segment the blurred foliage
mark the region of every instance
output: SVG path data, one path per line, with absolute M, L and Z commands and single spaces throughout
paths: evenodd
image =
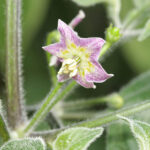
M 123 44 L 122 48 L 122 52 L 124 56 L 124 57 L 128 63 L 135 73 L 140 73 L 146 71 L 150 69 L 150 58 L 149 60 L 150 54 L 150 49 L 149 51 L 150 43 L 150 38 L 147 39 L 141 42 L 137 41 L 137 39 L 133 39 L 128 41 L 127 43 Z M 140 6 L 139 2 L 145 4 L 145 2 L 140 0 L 136 1 L 137 0 L 133 0 L 135 1 L 135 3 L 131 0 L 126 0 L 128 1 L 122 1 L 123 8 L 122 15 L 121 13 L 122 19 L 134 6 L 134 4 Z M 149 17 L 150 17 L 148 12 L 145 16 Z M 142 22 L 142 19 L 138 20 Z M 148 16 L 146 15 L 148 14 Z
M 121 116 L 117 116 L 121 119 L 122 119 L 127 122 L 130 127 L 130 129 L 132 132 L 132 133 L 136 140 L 138 145 L 138 149 L 141 150 L 149 149 L 150 147 L 150 131 L 149 133 L 150 129 L 150 124 L 148 124 L 148 123 L 136 120 L 134 120 Z M 132 147 L 131 150 L 133 149 Z
M 137 149 L 137 145 L 135 140 L 130 130 L 125 124 L 121 122 L 116 122 L 118 123 L 114 123 L 109 126 L 107 130 L 107 149 L 105 150 L 133 150 Z
M 134 79 L 121 89 L 119 93 L 123 97 L 125 105 L 123 107 L 130 106 L 139 102 L 142 101 L 146 100 L 150 98 L 150 83 L 149 85 L 150 77 L 150 71 L 147 72 L 142 74 Z M 107 149 L 123 150 L 127 150 L 126 149 L 130 150 L 137 149 L 137 145 L 134 138 L 133 137 L 129 128 L 124 124 L 121 124 L 123 123 L 119 121 L 115 123 L 114 123 L 107 127 L 107 138 L 108 136 L 107 143 Z M 148 110 L 136 114 L 134 117 L 135 118 L 143 121 L 150 122 L 150 119 L 148 115 L 145 115 L 150 113 L 150 110 Z
M 5 16 L 6 12 L 6 0 L 0 0 L 0 21 L 1 19 L 0 24 L 0 73 L 3 74 L 4 74 L 5 68 L 5 48 L 6 44 L 5 46 L 6 31 L 6 14 Z
M 135 78 L 121 89 L 119 92 L 119 93 L 123 98 L 125 102 L 125 106 L 137 103 L 138 102 L 149 99 L 150 97 L 150 82 L 149 84 L 150 78 L 150 71 L 147 72 L 142 74 Z
M 23 63 L 24 83 L 26 99 L 27 104 L 29 105 L 41 102 L 49 91 L 51 87 L 50 75 L 48 69 L 48 65 L 46 61 L 46 56 L 45 52 L 41 48 L 46 42 L 46 37 L 49 32 L 57 28 L 57 21 L 59 18 L 68 23 L 70 22 L 73 17 L 77 14 L 78 10 L 82 8 L 76 5 L 69 0 L 24 0 L 22 8 L 23 8 L 22 16 L 23 34 L 23 38 L 22 42 L 23 48 Z M 73 99 L 90 97 L 94 97 L 107 94 L 111 92 L 116 91 L 125 84 L 138 73 L 145 71 L 150 69 L 150 58 L 149 60 L 150 53 L 149 49 L 150 45 L 150 39 L 145 40 L 141 42 L 138 42 L 137 39 L 133 39 L 124 44 L 116 49 L 113 53 L 110 53 L 102 63 L 103 67 L 110 73 L 116 74 L 113 78 L 102 84 L 97 84 L 97 89 L 85 89 L 81 87 L 77 88 L 67 100 Z M 98 5 L 93 7 L 88 8 L 84 8 L 85 14 L 86 12 L 86 17 L 82 23 L 76 29 L 79 33 L 80 36 L 85 37 L 99 36 L 104 38 L 104 33 L 105 29 L 109 26 L 108 16 L 105 9 L 104 5 Z M 0 75 L 4 74 L 5 68 L 5 31 L 6 26 L 5 21 L 5 6 L 6 0 L 0 0 L 0 20 L 4 20 L 0 22 Z M 107 129 L 109 135 L 108 140 L 111 140 L 115 142 L 119 140 L 124 140 L 124 136 L 129 136 L 129 140 L 123 144 L 126 145 L 125 143 L 131 143 L 130 141 L 131 133 L 122 130 L 123 126 L 121 125 L 116 126 L 114 125 Z M 101 138 L 91 145 L 90 150 L 106 150 L 106 143 L 107 131 Z M 122 18 L 133 8 L 134 4 L 131 0 L 122 1 L 121 18 Z M 38 129 L 47 129 L 48 126 L 46 122 L 42 122 Z M 4 78 L 3 75 L 0 79 L 0 92 L 1 94 L 1 89 L 4 85 Z M 140 83 L 138 85 L 133 82 L 127 86 L 129 86 L 131 90 L 136 88 Z M 143 87 L 148 84 L 149 77 L 142 81 L 141 81 Z M 139 101 L 139 94 L 134 100 L 131 96 L 127 101 L 131 101 L 134 102 L 138 99 Z M 119 129 L 117 137 L 112 140 L 114 132 Z M 127 92 L 123 88 L 120 92 L 122 95 Z M 147 95 L 149 94 L 146 90 Z M 100 146 L 103 145 L 104 147 Z
M 150 68 L 150 49 L 149 51 L 150 44 L 150 40 L 149 38 L 141 42 L 139 42 L 135 39 L 136 40 L 130 40 L 128 43 L 124 44 L 122 48 L 123 48 L 123 54 L 127 61 L 130 66 L 131 66 L 134 71 L 134 72 L 139 73 L 146 71 Z

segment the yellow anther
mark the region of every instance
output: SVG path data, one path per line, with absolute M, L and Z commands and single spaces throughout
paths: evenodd
M 77 68 L 77 63 L 75 59 L 68 59 L 64 60 L 64 61 L 61 68 L 58 73 L 59 74 L 69 74 L 69 77 L 72 77 L 76 75 L 78 71 Z

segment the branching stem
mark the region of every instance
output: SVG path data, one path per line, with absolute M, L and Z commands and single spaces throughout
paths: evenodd
M 51 110 L 55 105 L 56 104 L 61 100 L 68 94 L 69 94 L 72 89 L 76 84 L 76 82 L 74 81 L 70 82 L 60 93 L 60 94 L 58 93 L 61 88 L 63 84 L 62 83 L 58 83 L 57 85 L 51 93 L 50 91 L 50 93 L 44 102 L 41 107 L 35 114 L 31 120 L 30 120 L 28 124 L 25 128 L 21 134 L 21 136 L 22 136 L 26 135 L 30 133 L 31 129 L 33 130 L 34 128 L 38 123 L 39 122 L 46 117 L 46 116 Z M 56 99 L 55 97 L 56 95 Z

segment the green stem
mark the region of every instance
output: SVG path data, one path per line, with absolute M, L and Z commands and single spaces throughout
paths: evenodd
M 133 106 L 129 108 L 123 109 L 119 111 L 113 112 L 115 113 L 108 114 L 104 116 L 91 120 L 80 123 L 76 126 L 83 126 L 93 128 L 91 127 L 96 127 L 104 125 L 110 123 L 119 119 L 117 116 L 117 115 L 128 116 L 135 114 L 135 113 L 143 111 L 150 108 L 150 100 L 147 101 L 147 102 L 137 105 Z
M 21 134 L 21 136 L 23 136 L 29 134 L 29 133 L 32 128 L 32 131 L 36 124 L 47 116 L 46 115 L 51 111 L 51 110 L 55 105 L 56 104 L 66 96 L 72 89 L 76 84 L 75 80 L 74 82 L 73 80 L 72 82 L 68 84 L 56 98 L 53 97 L 56 96 L 57 92 L 59 91 L 63 84 L 58 84 L 54 90 L 50 94 L 43 104 L 41 108 L 37 111 L 31 120 L 25 128 Z
M 54 88 L 52 92 L 50 92 L 50 93 L 44 102 L 41 107 L 35 114 L 28 124 L 27 125 L 23 131 L 23 134 L 27 134 L 41 119 L 45 119 L 43 117 L 44 112 L 46 111 L 48 106 L 52 104 L 51 103 L 52 99 L 56 96 L 57 92 L 59 91 L 63 84 L 58 83 L 56 87 Z
M 118 93 L 115 93 L 102 97 L 93 98 L 85 100 L 80 100 L 68 102 L 64 102 L 62 103 L 62 107 L 64 111 L 69 111 L 83 109 L 92 108 L 94 106 L 98 106 L 102 104 L 107 104 L 109 107 L 117 109 L 121 108 L 123 105 L 123 99 Z
M 112 44 L 108 42 L 106 42 L 102 48 L 100 53 L 99 58 L 101 58 L 107 51 L 111 46 Z
M 87 100 L 81 100 L 83 99 L 75 101 L 71 102 L 73 101 L 69 102 L 64 102 L 62 103 L 62 107 L 64 111 L 76 110 L 81 109 L 85 109 L 90 108 L 96 105 L 105 104 L 107 101 L 108 100 L 104 97 L 100 97 L 96 98 L 92 98 Z
M 10 126 L 10 127 L 14 129 L 23 124 L 26 119 L 26 114 L 24 109 L 23 108 L 24 96 L 22 91 L 23 91 L 22 79 L 21 75 L 22 75 L 21 67 L 22 69 L 21 56 L 21 0 L 7 0 L 7 29 L 6 38 L 7 36 L 6 43 L 6 49 L 7 53 L 6 64 L 6 78 L 7 98 L 7 104 L 8 110 L 7 108 L 8 122 Z
M 69 120 L 83 120 L 88 119 L 94 117 L 98 114 L 99 114 L 99 112 L 91 111 L 80 111 L 76 112 L 63 112 L 62 115 L 61 113 L 59 117 L 62 119 Z
M 147 101 L 143 103 L 140 103 L 136 105 L 129 107 L 125 109 L 122 109 L 118 111 L 116 111 L 112 113 L 108 113 L 102 116 L 96 118 L 92 120 L 89 120 L 85 121 L 72 125 L 72 127 L 79 127 L 79 126 L 92 128 L 96 127 L 103 126 L 112 122 L 115 121 L 119 120 L 119 117 L 118 119 L 117 115 L 128 116 L 134 115 L 136 113 L 147 110 L 148 109 L 150 109 L 150 100 Z M 38 133 L 33 133 L 32 136 L 41 136 L 47 140 L 48 141 L 52 139 L 56 138 L 57 134 L 58 134 L 62 131 L 70 127 L 66 127 L 64 128 L 53 130 L 44 134 L 39 133 L 37 132 Z
M 45 117 L 48 113 L 48 112 L 52 111 L 51 110 L 55 105 L 56 104 L 61 100 L 64 99 L 65 96 L 70 93 L 71 90 L 75 87 L 76 83 L 74 80 L 70 82 L 63 90 L 56 98 L 56 100 L 55 98 L 53 102 L 52 100 L 52 102 L 48 107 L 46 111 L 45 110 L 44 115 Z

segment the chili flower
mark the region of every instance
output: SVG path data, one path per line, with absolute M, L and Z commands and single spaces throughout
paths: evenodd
M 97 83 L 101 83 L 105 81 L 109 78 L 113 76 L 112 74 L 107 74 L 106 72 L 98 62 L 100 51 L 105 41 L 103 39 L 99 38 L 80 38 L 74 30 L 69 26 L 62 21 L 58 19 L 58 31 L 60 32 L 61 38 L 60 42 L 43 47 L 43 49 L 47 51 L 53 55 L 57 56 L 60 62 L 61 60 L 62 64 L 57 76 L 59 82 L 62 82 L 70 78 L 74 79 L 78 83 L 82 86 L 86 88 L 96 88 L 96 87 L 93 82 Z

